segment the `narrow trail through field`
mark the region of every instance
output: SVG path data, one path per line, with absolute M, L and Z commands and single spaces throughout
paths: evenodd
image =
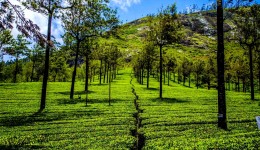
M 134 102 L 135 107 L 137 112 L 134 113 L 133 116 L 135 119 L 135 125 L 136 127 L 134 131 L 132 131 L 132 135 L 136 137 L 136 139 L 137 139 L 135 144 L 133 148 L 131 149 L 136 150 L 140 150 L 144 147 L 145 143 L 145 138 L 143 134 L 141 132 L 140 134 L 140 129 L 142 126 L 141 121 L 142 123 L 142 120 L 140 116 L 140 114 L 144 111 L 139 107 L 138 98 L 139 98 L 135 90 L 135 87 L 133 83 L 132 82 L 134 78 L 132 74 L 131 73 L 131 78 L 130 83 L 132 87 L 131 86 L 132 90 L 132 94 L 133 93 L 135 97 Z

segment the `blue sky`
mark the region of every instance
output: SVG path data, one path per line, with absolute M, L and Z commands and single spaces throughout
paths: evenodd
M 209 4 L 217 0 L 111 0 L 111 6 L 114 8 L 118 8 L 118 12 L 120 20 L 124 23 L 127 21 L 128 22 L 145 16 L 148 14 L 153 14 L 157 13 L 159 9 L 163 6 L 165 7 L 166 6 L 175 2 L 176 2 L 177 6 L 178 12 L 188 8 L 194 4 L 196 4 L 200 9 L 203 4 Z M 260 1 L 260 0 L 257 0 L 258 4 Z

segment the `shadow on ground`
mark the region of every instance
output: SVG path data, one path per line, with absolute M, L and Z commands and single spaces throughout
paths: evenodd
M 83 95 L 87 93 L 84 91 L 74 91 L 74 96 L 81 95 Z M 60 94 L 66 95 L 70 95 L 70 91 L 66 92 L 57 92 Z M 95 93 L 94 91 L 90 91 L 89 89 L 88 94 Z
M 42 149 L 46 148 L 43 146 L 33 145 L 19 144 L 14 144 L 12 145 L 0 145 L 0 149 L 3 150 L 8 150 L 23 149 L 30 150 L 30 149 L 34 150 L 32 149 Z
M 59 99 L 57 100 L 59 105 L 74 104 L 82 103 L 86 103 L 86 100 L 84 95 L 84 98 L 76 99 L 70 100 L 72 99 Z M 88 99 L 87 102 L 88 104 L 101 103 L 109 103 L 109 101 L 108 97 L 107 99 Z M 110 103 L 111 102 L 112 103 L 117 103 L 126 101 L 127 100 L 119 99 L 111 99 Z
M 159 88 L 147 88 L 143 87 L 144 91 L 145 90 L 158 91 L 159 91 Z
M 41 112 L 37 112 L 33 114 L 29 115 L 25 115 L 15 116 L 4 117 L 0 119 L 0 126 L 10 127 L 19 126 L 24 126 L 33 125 L 34 123 L 45 122 L 51 122 L 65 119 L 67 120 L 70 118 L 79 118 L 89 116 L 96 116 L 102 114 L 102 112 L 98 109 L 92 109 L 88 110 L 80 110 L 82 111 L 77 110 L 65 112 L 44 112 L 46 111 Z
M 153 98 L 155 99 L 150 99 L 154 102 L 158 102 L 173 103 L 188 103 L 191 101 L 182 99 L 170 98 L 161 98 L 163 99 L 157 98 Z

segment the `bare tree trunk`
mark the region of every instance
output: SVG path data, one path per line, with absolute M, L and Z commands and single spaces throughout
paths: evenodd
M 163 45 L 160 45 L 160 68 L 159 66 L 160 70 L 160 83 L 159 96 L 161 100 L 162 98 L 162 73 L 163 69 L 162 66 L 163 68 L 162 63 L 162 49 Z
M 108 64 L 109 68 L 108 66 L 109 74 L 109 107 L 111 104 L 111 66 L 109 65 Z
M 149 88 L 149 83 L 150 69 L 150 61 L 148 61 L 147 70 L 147 88 Z
M 33 61 L 32 69 L 31 74 L 31 82 L 33 82 L 34 71 L 35 65 L 35 61 Z
M 251 94 L 251 100 L 252 100 L 256 99 L 254 97 L 254 82 L 253 67 L 253 63 L 252 52 L 252 48 L 250 45 L 249 50 L 249 55 L 250 59 L 249 63 L 250 67 L 250 80 Z
M 49 71 L 49 60 L 50 46 L 48 43 L 46 47 L 45 60 L 45 64 L 43 80 L 42 89 L 41 97 L 40 110 L 38 111 L 41 111 L 45 109 L 46 99 L 47 86 Z M 47 41 L 50 41 L 51 39 L 51 27 L 52 17 L 52 13 L 50 13 L 48 17 L 48 24 L 47 37 Z M 49 0 L 49 6 L 51 1 Z
M 218 127 L 226 130 L 227 129 L 226 110 L 226 96 L 225 92 L 224 69 L 224 41 L 223 22 L 223 4 L 222 0 L 217 0 L 217 26 L 218 44 L 217 59 L 218 77 Z
M 18 67 L 19 63 L 18 65 L 18 53 L 16 56 L 16 61 L 15 59 L 16 64 L 15 67 L 14 76 L 13 83 L 16 83 L 17 81 Z
M 104 65 L 105 63 L 104 70 L 104 74 L 103 83 L 105 83 L 106 76 L 107 68 L 107 63 L 105 61 Z
M 76 76 L 77 65 L 79 52 L 80 41 L 78 39 L 77 42 L 76 55 L 75 59 L 74 64 L 75 62 L 74 66 L 74 70 L 72 76 L 72 81 L 70 95 L 70 99 L 73 99 L 74 93 L 75 80 Z
M 85 71 L 85 92 L 88 92 L 88 86 L 89 72 L 89 60 L 88 56 L 85 56 L 86 61 L 85 62 L 86 66 Z
M 101 86 L 102 78 L 102 59 L 100 60 L 100 64 L 99 77 L 99 83 Z

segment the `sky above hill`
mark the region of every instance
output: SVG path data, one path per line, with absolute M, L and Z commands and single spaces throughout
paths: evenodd
M 156 14 L 160 8 L 165 7 L 171 4 L 176 3 L 178 11 L 179 12 L 184 10 L 188 10 L 193 6 L 191 5 L 196 4 L 199 8 L 204 4 L 211 4 L 212 2 L 212 0 L 111 0 L 111 5 L 113 8 L 117 8 L 120 20 L 124 22 L 128 22 L 145 16 L 148 14 Z
M 144 17 L 149 14 L 156 14 L 160 8 L 165 7 L 171 4 L 176 3 L 178 12 L 183 12 L 181 11 L 185 10 L 189 11 L 190 8 L 192 8 L 193 4 L 196 4 L 198 8 L 201 8 L 203 4 L 204 4 L 208 5 L 217 0 L 110 0 L 110 1 L 109 5 L 113 8 L 118 10 L 118 16 L 122 23 L 130 22 L 139 18 Z M 40 27 L 41 31 L 41 33 L 46 34 L 47 32 L 47 16 L 27 10 L 25 9 L 24 13 L 26 18 L 30 19 Z M 61 35 L 64 34 L 61 21 L 57 19 L 53 20 L 52 30 L 52 34 L 56 39 L 58 42 L 62 43 Z M 12 32 L 15 38 L 19 33 L 15 28 Z M 16 0 L 12 0 L 10 1 L 14 4 L 20 5 L 20 3 Z M 6 60 L 10 60 L 10 55 L 6 55 L 4 59 Z M 255 0 L 259 5 L 260 1 L 260 0 Z

